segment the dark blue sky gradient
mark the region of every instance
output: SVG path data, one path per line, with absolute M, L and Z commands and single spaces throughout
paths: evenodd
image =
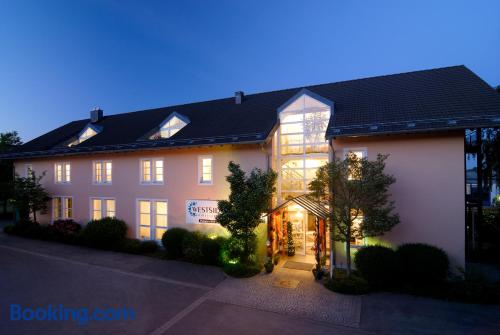
M 100 106 L 106 114 L 111 114 L 230 96 L 238 89 L 250 93 L 453 65 L 464 64 L 492 85 L 500 85 L 500 1 L 261 1 L 8 1 L 0 0 L 0 132 L 17 129 L 25 141 L 75 119 L 87 118 L 91 107 Z

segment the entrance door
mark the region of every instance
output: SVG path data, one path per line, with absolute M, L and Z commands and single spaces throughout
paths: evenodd
M 292 233 L 295 249 L 295 253 L 299 255 L 306 255 L 306 247 L 305 232 L 307 216 L 307 213 L 304 209 L 297 205 L 292 205 L 287 208 L 286 218 L 283 222 L 283 225 L 286 225 L 289 220 L 292 225 Z

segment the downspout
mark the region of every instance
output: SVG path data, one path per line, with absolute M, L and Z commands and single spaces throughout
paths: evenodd
M 333 210 L 332 206 L 329 206 L 329 214 L 330 240 L 330 268 L 329 272 L 330 278 L 333 278 L 333 272 L 336 264 L 335 263 L 335 257 L 334 252 L 335 254 L 334 235 L 333 214 Z M 329 162 L 332 162 L 334 157 L 333 143 L 333 139 L 331 137 L 329 140 L 329 148 L 332 150 L 329 150 Z M 333 193 L 331 189 L 329 191 L 329 199 L 332 199 L 333 195 Z

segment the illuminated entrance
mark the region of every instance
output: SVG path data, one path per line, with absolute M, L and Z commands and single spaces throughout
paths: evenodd
M 290 235 L 293 240 L 293 244 L 295 251 L 295 255 L 308 256 L 316 256 L 316 250 L 319 249 L 320 257 L 326 255 L 327 249 L 327 238 L 326 222 L 328 215 L 328 210 L 324 205 L 312 200 L 308 195 L 301 195 L 287 201 L 273 210 L 269 224 L 269 235 L 270 247 L 269 254 L 273 256 L 277 254 L 288 255 L 288 240 Z M 287 230 L 291 228 L 291 235 Z

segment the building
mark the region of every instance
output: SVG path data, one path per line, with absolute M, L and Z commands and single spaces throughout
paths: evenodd
M 284 221 L 291 221 L 295 227 L 297 254 L 310 254 L 314 240 L 314 216 L 322 216 L 300 201 L 285 202 L 307 193 L 308 182 L 314 177 L 316 169 L 336 156 L 352 152 L 361 157 L 375 158 L 378 153 L 389 154 L 386 170 L 398 179 L 390 190 L 402 222 L 391 231 L 377 239 L 378 243 L 396 245 L 406 242 L 426 242 L 443 248 L 455 265 L 465 265 L 465 215 L 464 128 L 500 126 L 500 94 L 464 66 L 443 68 L 246 95 L 240 92 L 229 98 L 107 116 L 100 109 L 93 110 L 89 119 L 74 121 L 41 136 L 25 144 L 17 151 L 2 157 L 15 160 L 15 171 L 23 177 L 33 171 L 39 174 L 45 171 L 44 186 L 53 196 L 50 213 L 42 218 L 46 222 L 62 218 L 72 218 L 82 224 L 94 218 L 117 216 L 128 223 L 130 237 L 158 240 L 167 228 L 177 226 L 219 234 L 224 230 L 214 221 L 218 199 L 227 199 L 229 187 L 225 179 L 229 161 L 237 161 L 247 172 L 254 168 L 277 170 L 279 176 L 274 206 L 282 205 L 268 223 L 274 234 L 282 233 Z M 342 264 L 342 246 L 337 242 L 337 264 Z M 353 249 L 371 241 L 354 240 Z

